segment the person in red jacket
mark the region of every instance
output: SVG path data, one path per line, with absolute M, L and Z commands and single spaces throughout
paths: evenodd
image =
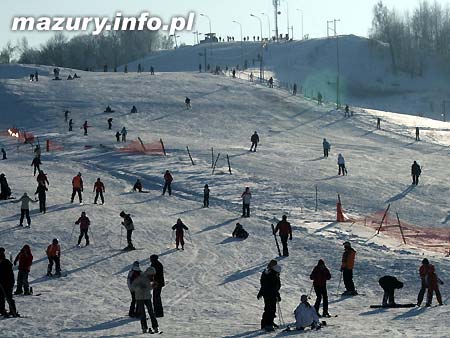
M 425 292 L 428 288 L 426 305 L 427 307 L 431 306 L 433 295 L 433 290 L 436 294 L 436 297 L 439 305 L 443 305 L 441 295 L 438 284 L 443 284 L 441 280 L 438 278 L 433 265 L 429 263 L 428 259 L 422 259 L 422 264 L 419 269 L 419 273 L 421 280 L 421 288 L 419 293 L 417 302 L 417 306 L 420 306 L 423 300 Z
M 97 180 L 94 185 L 94 190 L 92 191 L 96 192 L 96 194 L 94 200 L 94 204 L 98 204 L 97 203 L 98 198 L 100 194 L 100 196 L 102 203 L 103 206 L 104 202 L 104 198 L 103 194 L 105 191 L 105 187 L 103 183 L 104 182 L 101 182 L 100 178 L 97 178 Z
M 180 218 L 179 219 L 178 217 L 177 222 L 173 227 L 172 225 L 172 230 L 176 231 L 176 249 L 179 250 L 179 244 L 181 244 L 181 250 L 184 250 L 184 230 L 189 230 L 187 226 L 184 224 Z
M 61 277 L 60 258 L 61 250 L 58 239 L 54 238 L 52 241 L 52 244 L 49 245 L 46 250 L 46 253 L 49 261 L 47 273 L 47 276 L 52 277 L 52 269 L 54 263 L 55 265 L 55 276 L 57 277 Z
M 343 279 L 346 290 L 343 294 L 345 296 L 353 296 L 358 294 L 355 288 L 353 280 L 353 271 L 356 253 L 356 252 L 351 246 L 350 242 L 347 241 L 343 243 L 344 248 L 344 252 L 342 256 L 341 272 L 343 273 Z
M 169 170 L 166 170 L 165 175 L 164 173 L 164 177 L 165 183 L 163 189 L 163 194 L 164 196 L 167 189 L 170 197 L 171 194 L 171 184 L 173 180 L 173 178 Z
M 279 235 L 282 243 L 283 249 L 283 256 L 287 257 L 289 254 L 287 241 L 292 239 L 292 229 L 290 224 L 287 220 L 287 216 L 283 215 L 281 220 L 276 226 L 274 230 L 274 236 L 279 230 Z
M 83 181 L 81 177 L 81 173 L 80 172 L 76 175 L 78 176 L 73 177 L 72 182 L 73 190 L 71 198 L 71 203 L 73 203 L 75 195 L 76 194 L 78 194 L 80 204 L 82 204 L 82 196 L 81 192 L 83 192 Z
M 19 264 L 18 268 L 17 287 L 15 293 L 16 295 L 24 293 L 26 295 L 31 295 L 28 280 L 28 275 L 33 261 L 33 257 L 31 251 L 30 245 L 24 245 L 20 252 L 16 257 L 14 261 L 14 265 L 17 265 L 17 261 Z
M 328 310 L 328 298 L 327 291 L 326 282 L 331 279 L 331 275 L 323 260 L 321 258 L 316 266 L 313 270 L 310 276 L 310 279 L 313 280 L 313 285 L 316 295 L 316 301 L 314 307 L 318 315 L 320 316 L 319 313 L 320 304 L 323 297 L 323 312 L 322 317 L 330 317 Z
M 80 234 L 78 240 L 77 246 L 79 246 L 80 248 L 82 238 L 85 237 L 86 241 L 86 246 L 90 245 L 89 244 L 89 239 L 88 230 L 89 232 L 90 221 L 85 212 L 83 210 L 80 217 L 75 223 L 80 225 Z

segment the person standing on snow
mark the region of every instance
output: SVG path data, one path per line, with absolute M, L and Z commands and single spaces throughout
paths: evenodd
M 33 173 L 34 171 L 33 175 L 36 176 L 36 172 L 38 172 L 39 174 L 40 168 L 40 164 L 42 164 L 41 160 L 40 162 L 40 157 L 38 156 L 36 156 L 32 161 L 31 165 L 29 165 L 34 167 Z
M 108 118 L 107 123 L 108 121 L 108 129 L 111 130 L 112 128 L 112 124 L 113 118 Z
M 257 296 L 258 301 L 262 296 L 264 300 L 264 310 L 261 321 L 261 329 L 262 329 L 268 332 L 270 331 L 274 331 L 274 327 L 278 327 L 274 324 L 274 320 L 276 312 L 277 302 L 281 302 L 281 299 L 279 291 L 281 287 L 280 274 L 281 270 L 281 266 L 277 264 L 277 260 L 271 260 L 266 268 L 261 275 L 260 282 L 260 289 Z
M 73 121 L 74 120 L 70 119 L 68 124 L 69 126 L 69 131 L 72 131 L 73 129 Z
M 328 298 L 327 291 L 326 282 L 331 279 L 331 275 L 329 269 L 325 265 L 324 260 L 320 259 L 316 267 L 315 267 L 310 275 L 310 279 L 313 280 L 313 284 L 314 290 L 316 294 L 316 301 L 314 307 L 319 316 L 319 312 L 320 304 L 323 298 L 323 312 L 322 317 L 326 317 L 329 318 L 330 316 L 328 312 Z
M 177 222 L 173 227 L 172 225 L 172 230 L 175 231 L 176 241 L 176 249 L 179 250 L 179 246 L 181 243 L 181 250 L 184 250 L 184 230 L 189 230 L 187 226 L 184 224 L 180 218 L 179 219 L 178 217 Z
M 121 131 L 122 138 L 122 142 L 126 142 L 127 131 L 125 127 L 126 126 L 124 126 Z
M 165 174 L 164 175 L 165 185 L 164 183 L 163 191 L 162 195 L 165 195 L 166 189 L 168 192 L 170 197 L 171 195 L 171 184 L 173 180 L 173 178 L 169 170 L 166 170 Z
M 6 258 L 4 251 L 0 251 L 0 315 L 7 317 L 10 315 L 14 317 L 20 317 L 16 309 L 15 302 L 13 298 L 13 290 L 15 282 L 14 276 L 13 267 L 12 263 Z M 6 312 L 5 303 L 6 301 L 9 306 L 9 313 Z
M 131 301 L 129 311 L 129 317 L 136 317 L 139 315 L 136 310 L 136 303 L 135 292 L 131 290 L 131 286 L 135 279 L 140 276 L 142 272 L 141 273 L 140 265 L 139 261 L 135 261 L 131 269 L 128 274 L 127 279 L 127 284 L 131 294 Z
M 442 299 L 438 284 L 444 284 L 437 276 L 434 265 L 430 264 L 427 258 L 422 260 L 422 265 L 419 270 L 419 274 L 421 279 L 421 287 L 420 291 L 418 295 L 417 306 L 420 306 L 423 300 L 426 289 L 427 291 L 427 296 L 426 305 L 427 307 L 431 306 L 433 295 L 433 290 L 436 294 L 436 298 L 439 304 L 439 305 L 443 305 Z
M 243 202 L 243 208 L 242 217 L 250 217 L 250 201 L 252 197 L 252 195 L 249 187 L 246 187 L 244 192 L 242 193 L 241 198 Z
M 328 158 L 329 152 L 331 148 L 331 146 L 329 142 L 324 138 L 323 141 L 323 147 L 324 157 L 327 158 Z
M 158 259 L 158 255 L 154 254 L 150 256 L 151 267 L 155 268 L 156 273 L 155 273 L 153 281 L 154 284 L 153 289 L 153 302 L 155 317 L 158 318 L 164 317 L 164 315 L 161 297 L 161 293 L 162 289 L 165 285 L 164 273 L 164 269 L 162 263 Z
M 317 312 L 316 313 L 315 308 L 310 305 L 307 300 L 308 297 L 305 295 L 301 295 L 300 303 L 295 310 L 294 314 L 296 321 L 296 330 L 303 331 L 307 327 L 311 327 L 311 330 L 320 330 L 321 326 Z
M 61 276 L 61 272 L 60 261 L 61 250 L 58 239 L 54 238 L 51 244 L 47 247 L 46 252 L 49 262 L 47 272 L 47 276 L 52 277 L 52 272 L 53 264 L 55 264 L 55 277 L 59 277 Z
M 396 277 L 390 276 L 384 276 L 379 279 L 379 284 L 384 291 L 383 299 L 382 302 L 382 306 L 395 306 L 395 300 L 394 295 L 395 289 L 398 289 L 403 288 L 404 284 L 397 279 Z
M 134 229 L 134 224 L 130 214 L 127 214 L 123 211 L 121 211 L 120 215 L 123 219 L 122 223 L 121 223 L 125 228 L 127 232 L 127 240 L 128 246 L 123 250 L 134 250 L 135 248 L 132 243 L 132 233 Z
M 74 223 L 80 225 L 80 234 L 78 240 L 77 246 L 80 247 L 82 238 L 85 237 L 86 241 L 86 246 L 88 246 L 90 242 L 89 241 L 89 237 L 88 233 L 90 224 L 90 221 L 85 212 L 83 211 L 81 215 L 77 221 Z
M 118 130 L 115 135 L 116 137 L 117 142 L 120 142 L 120 138 L 121 134 Z
M 39 182 L 36 190 L 35 195 L 38 194 L 39 204 L 40 212 L 45 214 L 46 212 L 46 191 L 48 191 L 48 189 L 45 185 L 40 182 Z
M 259 142 L 259 135 L 258 135 L 256 130 L 253 135 L 251 137 L 251 147 L 249 151 L 250 151 L 254 150 L 252 151 L 256 152 L 257 146 Z
M 46 184 L 49 185 L 49 182 L 47 176 L 44 172 L 43 170 L 40 170 L 38 175 L 36 179 L 39 185 L 40 184 L 41 184 L 45 186 Z
M 83 185 L 83 181 L 81 177 L 82 176 L 80 172 L 72 179 L 72 185 L 73 189 L 71 197 L 71 203 L 73 203 L 75 195 L 76 194 L 78 194 L 79 202 L 81 205 L 82 203 L 82 199 Z
M 288 243 L 288 237 L 290 241 L 291 239 L 292 241 L 292 229 L 290 224 L 287 220 L 287 216 L 283 215 L 281 221 L 277 223 L 277 224 L 274 230 L 274 236 L 279 230 L 279 234 L 283 248 L 283 256 L 288 258 L 289 254 L 287 241 Z
M 89 128 L 88 124 L 87 119 L 82 126 L 82 127 L 84 130 L 84 136 L 87 136 L 88 134 L 88 126 Z
M 33 260 L 33 256 L 31 252 L 31 249 L 29 245 L 24 245 L 20 252 L 16 257 L 14 261 L 14 266 L 17 265 L 17 261 L 19 263 L 18 270 L 17 282 L 17 286 L 16 290 L 14 294 L 17 295 L 23 294 L 26 295 L 31 295 L 28 281 L 28 277 Z
M 34 203 L 38 202 L 36 200 L 32 200 L 27 194 L 28 193 L 24 193 L 22 197 L 18 200 L 17 201 L 13 201 L 13 203 L 21 203 L 21 213 L 19 226 L 23 226 L 24 215 L 25 216 L 27 221 L 28 226 L 29 228 L 31 224 L 31 220 L 29 212 L 29 204 L 30 202 Z
M 96 193 L 94 200 L 94 204 L 98 204 L 97 203 L 98 198 L 100 194 L 100 196 L 102 203 L 103 206 L 104 202 L 104 198 L 103 193 L 105 192 L 105 188 L 103 182 L 101 182 L 100 178 L 97 178 L 97 180 L 94 185 L 93 192 L 97 192 Z
M 339 152 L 338 157 L 338 175 L 341 175 L 341 170 L 342 172 L 342 176 L 347 175 L 347 170 L 345 166 L 345 160 L 343 156 Z
M 208 184 L 205 184 L 204 188 L 203 201 L 203 207 L 209 208 L 209 198 L 210 190 Z
M 9 186 L 6 178 L 4 173 L 1 173 L 0 176 L 0 200 L 4 200 L 8 199 L 11 195 L 11 190 Z
M 351 246 L 350 242 L 347 241 L 343 243 L 344 248 L 344 252 L 342 256 L 341 272 L 343 273 L 343 279 L 346 290 L 342 295 L 349 295 L 353 296 L 358 294 L 355 288 L 353 280 L 353 271 L 356 253 L 356 252 Z
M 415 161 L 414 161 L 411 167 L 411 174 L 413 181 L 412 185 L 418 185 L 419 179 L 420 174 L 421 176 L 421 168 L 419 164 Z
M 4 148 L 1 148 L 2 158 L 2 160 L 6 160 L 7 159 L 6 152 Z

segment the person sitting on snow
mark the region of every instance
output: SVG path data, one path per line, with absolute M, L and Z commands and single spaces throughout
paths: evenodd
M 135 192 L 138 191 L 138 192 L 142 192 L 142 187 L 143 189 L 141 181 L 138 178 L 136 182 L 134 185 L 132 190 Z
M 135 105 L 133 105 L 131 111 L 132 114 L 137 113 L 137 109 Z
M 240 238 L 245 239 L 248 237 L 248 233 L 247 231 L 243 229 L 243 227 L 240 223 L 236 223 L 236 226 L 232 234 L 232 237 Z
M 304 330 L 304 328 L 310 326 L 313 331 L 313 329 L 320 330 L 321 326 L 317 312 L 314 307 L 309 304 L 307 300 L 307 296 L 302 294 L 301 298 L 301 302 L 295 310 L 294 314 L 296 321 L 296 330 Z

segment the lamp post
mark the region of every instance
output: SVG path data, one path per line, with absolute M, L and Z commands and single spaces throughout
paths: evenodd
M 293 38 L 293 27 L 292 30 L 292 35 L 289 34 L 290 29 L 289 22 L 289 9 L 288 0 L 286 0 L 286 6 L 287 22 L 287 31 L 288 37 L 289 35 L 292 40 Z
M 262 40 L 262 22 L 261 18 L 253 14 L 250 14 L 250 16 L 254 17 L 259 20 L 260 26 L 260 34 Z
M 241 67 L 243 67 L 243 43 L 242 28 L 242 24 L 239 22 L 235 20 L 234 20 L 231 22 L 238 24 L 240 27 L 240 32 L 241 48 Z
M 339 42 L 336 25 L 337 22 L 340 22 L 340 19 L 336 19 L 328 21 L 327 22 L 327 36 L 329 36 L 329 32 L 330 30 L 333 32 L 336 39 L 336 47 L 337 67 L 337 73 L 336 92 L 336 105 L 338 109 L 339 109 L 341 105 L 340 98 L 340 65 L 339 46 Z M 331 23 L 335 24 L 330 28 L 329 26 L 330 22 Z
M 295 9 L 301 13 L 301 40 L 305 39 L 304 38 L 303 25 L 303 11 L 300 9 Z
M 268 15 L 269 14 L 263 13 L 260 14 L 266 16 L 268 24 L 269 33 L 268 34 L 268 39 L 270 42 L 271 36 L 270 21 L 270 19 Z
M 208 19 L 209 23 L 209 27 L 210 39 L 211 37 L 212 30 L 211 27 L 211 19 L 205 14 L 200 14 L 200 16 L 206 17 Z

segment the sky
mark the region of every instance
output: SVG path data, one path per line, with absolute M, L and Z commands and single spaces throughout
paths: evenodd
M 260 36 L 260 22 L 249 14 L 257 15 L 261 18 L 263 26 L 263 35 L 268 37 L 268 18 L 260 13 L 265 13 L 269 16 L 271 29 L 274 29 L 274 12 L 272 0 L 230 0 L 224 1 L 202 0 L 114 0 L 79 0 L 75 1 L 37 0 L 1 0 L 0 19 L 0 49 L 8 41 L 14 42 L 24 36 L 28 37 L 30 46 L 37 46 L 47 40 L 53 34 L 42 32 L 12 32 L 10 28 L 12 17 L 17 16 L 93 16 L 91 15 L 113 17 L 117 11 L 121 11 L 125 14 L 132 15 L 138 14 L 143 11 L 147 11 L 166 20 L 174 15 L 187 15 L 188 11 L 193 11 L 197 14 L 194 28 L 203 33 L 209 32 L 209 21 L 198 14 L 202 13 L 207 15 L 211 18 L 212 31 L 223 37 L 231 35 L 240 40 L 240 28 L 233 20 L 241 22 L 243 30 L 243 36 Z M 323 37 L 327 35 L 327 20 L 339 19 L 337 26 L 338 34 L 353 34 L 366 37 L 372 21 L 372 8 L 379 0 L 281 0 L 279 20 L 279 32 L 285 34 L 287 30 L 287 6 L 289 10 L 289 26 L 293 26 L 293 39 L 299 39 L 302 34 L 302 12 L 303 14 L 303 34 L 308 34 L 310 38 Z M 411 10 L 418 6 L 419 0 L 385 0 L 382 2 L 390 8 L 394 7 L 399 10 Z M 194 34 L 190 32 L 181 32 L 178 41 L 188 44 L 194 44 Z M 440 4 L 447 5 L 450 0 L 437 0 Z

